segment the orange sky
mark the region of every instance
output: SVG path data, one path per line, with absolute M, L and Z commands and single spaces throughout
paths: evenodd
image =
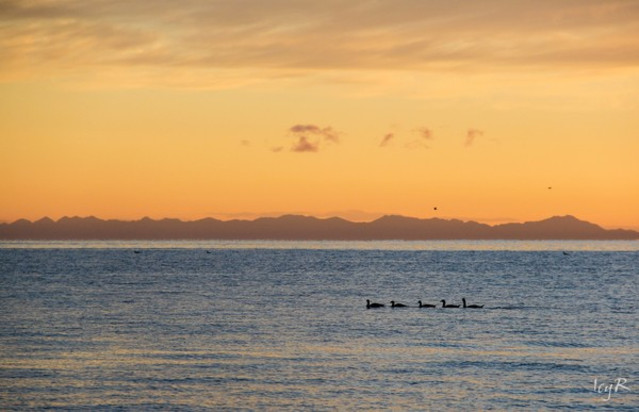
M 298 213 L 369 220 L 382 214 L 469 219 L 490 223 L 535 220 L 567 213 L 608 227 L 639 228 L 639 1 L 485 1 L 467 2 L 398 0 L 326 1 L 289 0 L 137 1 L 4 1 L 0 1 L 0 221 L 71 215 L 132 219 L 145 216 L 193 219 L 208 216 L 227 218 Z

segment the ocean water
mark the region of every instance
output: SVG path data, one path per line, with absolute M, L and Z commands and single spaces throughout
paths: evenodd
M 58 409 L 63 410 L 432 410 L 639 410 L 639 242 L 0 242 L 0 410 Z M 440 300 L 460 305 L 462 296 L 471 304 L 484 304 L 484 309 L 441 308 Z M 382 309 L 366 309 L 365 299 L 386 304 Z M 433 309 L 417 308 L 417 300 L 440 306 Z M 391 299 L 411 307 L 390 309 Z

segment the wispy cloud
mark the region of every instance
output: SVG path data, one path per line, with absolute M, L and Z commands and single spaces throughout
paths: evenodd
M 162 72 L 156 81 L 171 82 L 196 77 L 200 84 L 212 82 L 219 76 L 210 72 L 232 70 L 236 78 L 225 79 L 240 83 L 258 75 L 275 78 L 304 75 L 315 76 L 318 71 L 353 70 L 407 70 L 434 72 L 463 69 L 469 71 L 484 72 L 511 67 L 555 70 L 559 67 L 634 68 L 639 64 L 639 38 L 636 34 L 639 15 L 639 2 L 590 0 L 555 2 L 515 2 L 508 0 L 486 0 L 463 3 L 454 7 L 446 0 L 433 0 L 416 4 L 414 0 L 364 0 L 356 2 L 299 0 L 236 0 L 185 0 L 178 3 L 166 0 L 112 1 L 46 0 L 1 0 L 0 5 L 0 79 L 15 76 L 26 78 L 55 78 L 77 73 L 85 75 L 111 73 L 122 70 L 141 79 L 147 74 Z
M 385 134 L 379 146 L 382 147 L 384 147 L 388 145 L 394 138 L 395 137 L 394 133 L 388 133 L 386 134 Z
M 433 139 L 433 133 L 431 129 L 426 127 L 419 127 L 421 128 L 414 129 L 413 132 L 419 135 L 420 139 L 411 141 L 406 143 L 405 147 L 409 149 L 426 148 L 430 148 L 424 141 L 429 141 Z
M 429 140 L 433 139 L 433 134 L 432 130 L 426 127 L 422 127 L 415 129 L 416 134 L 417 133 L 423 138 L 427 140 Z
M 418 135 L 420 139 L 414 139 L 404 143 L 404 147 L 408 149 L 427 148 L 429 147 L 425 142 L 433 139 L 433 133 L 431 129 L 426 127 L 420 127 L 412 130 L 411 132 Z M 384 135 L 379 145 L 380 147 L 384 147 L 388 145 L 393 141 L 398 139 L 395 133 L 390 132 Z
M 477 137 L 483 136 L 484 132 L 482 130 L 474 129 L 470 128 L 472 129 L 468 129 L 467 134 L 466 132 L 465 146 L 468 147 L 472 146 L 474 142 Z
M 313 142 L 309 141 L 307 137 L 303 136 L 300 136 L 297 142 L 294 143 L 291 150 L 295 152 L 317 152 L 319 149 L 319 142 Z
M 313 135 L 323 137 L 325 140 L 337 143 L 339 142 L 339 133 L 335 131 L 332 127 L 326 127 L 322 128 L 316 125 L 310 124 L 299 124 L 291 127 L 289 131 L 297 135 Z

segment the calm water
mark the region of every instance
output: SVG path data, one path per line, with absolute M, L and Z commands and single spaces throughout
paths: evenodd
M 295 410 L 447 410 L 586 409 L 635 410 L 639 409 L 639 242 L 221 242 L 0 242 L 0 410 L 58 408 L 62 410 L 84 409 Z M 418 309 L 417 300 L 436 304 L 442 299 L 459 304 L 464 296 L 470 303 L 485 304 L 484 309 Z M 405 309 L 365 309 L 366 298 L 388 304 L 391 299 L 413 306 Z M 594 382 L 613 385 L 612 392 L 596 393 Z

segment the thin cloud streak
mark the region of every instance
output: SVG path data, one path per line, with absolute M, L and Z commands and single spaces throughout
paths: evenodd
M 383 138 L 379 145 L 380 147 L 384 147 L 388 145 L 394 138 L 394 133 L 387 133 Z

